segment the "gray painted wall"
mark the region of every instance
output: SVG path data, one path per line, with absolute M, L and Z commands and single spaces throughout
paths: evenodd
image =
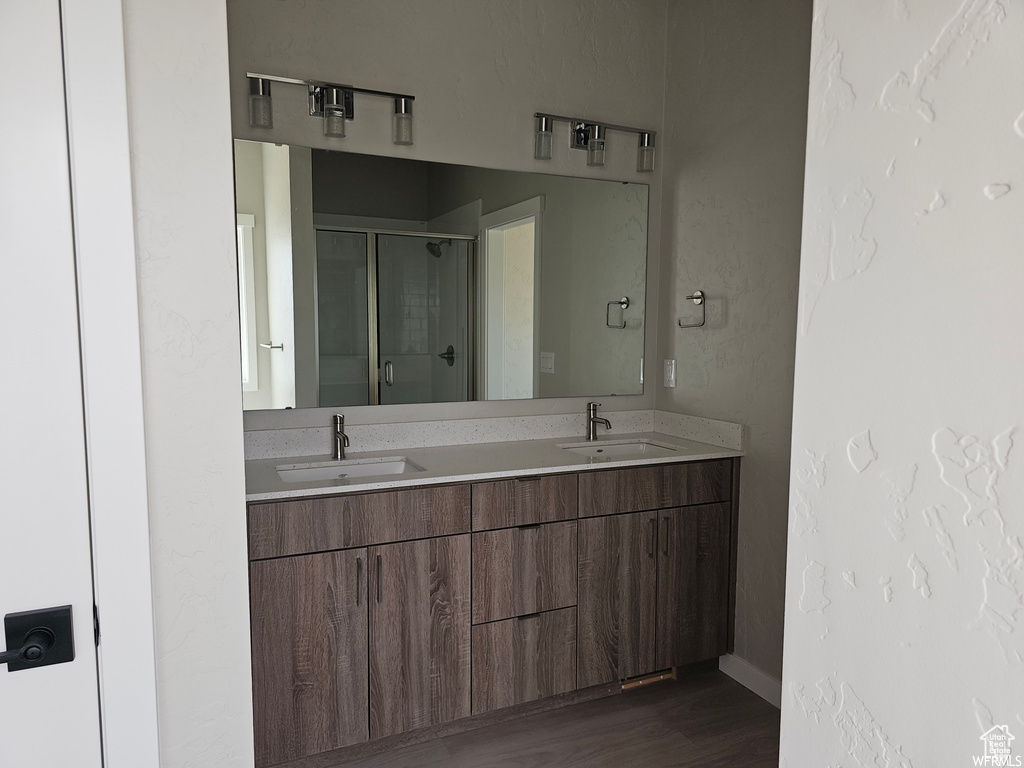
M 675 389 L 663 388 L 658 373 L 657 408 L 745 424 L 746 451 L 742 475 L 736 654 L 777 679 L 781 679 L 792 396 L 811 20 L 812 0 L 787 0 L 780 2 L 694 0 L 669 4 L 665 134 L 659 138 L 663 162 L 664 196 L 662 240 L 666 253 L 659 325 L 659 359 L 676 358 L 679 378 Z M 678 329 L 676 320 L 699 321 L 700 309 L 683 298 L 698 288 L 708 294 L 706 328 Z

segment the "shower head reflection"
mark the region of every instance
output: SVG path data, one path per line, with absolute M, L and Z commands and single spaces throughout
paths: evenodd
M 451 239 L 446 238 L 436 242 L 428 241 L 426 244 L 426 248 L 430 254 L 436 258 L 440 258 L 442 255 L 441 245 L 451 245 Z

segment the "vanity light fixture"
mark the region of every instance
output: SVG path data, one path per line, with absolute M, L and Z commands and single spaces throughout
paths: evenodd
M 534 158 L 538 160 L 550 160 L 552 155 L 552 126 L 553 122 L 552 118 L 545 116 L 536 116 L 536 123 L 535 152 Z
M 606 143 L 605 135 L 608 130 L 638 134 L 637 172 L 641 173 L 654 171 L 655 143 L 655 131 L 646 129 L 605 123 L 599 123 L 588 119 L 537 112 L 534 116 L 536 120 L 535 160 L 551 160 L 551 128 L 555 121 L 569 122 L 570 126 L 570 149 L 587 150 L 587 166 L 600 167 L 605 165 Z
M 249 108 L 249 122 L 252 127 L 263 128 L 273 128 L 273 121 L 271 91 L 271 84 L 269 80 L 255 77 L 249 77 L 250 92 L 248 104 Z
M 653 172 L 655 163 L 655 151 L 654 134 L 649 132 L 639 132 L 637 159 L 637 167 L 636 169 L 638 173 Z
M 411 97 L 399 97 L 394 99 L 393 138 L 393 144 L 401 146 L 413 145 L 413 126 L 412 103 Z
M 587 165 L 593 167 L 605 165 L 605 148 L 604 127 L 598 124 L 591 126 L 587 148 Z
M 346 134 L 346 115 L 344 105 L 345 98 L 342 89 L 328 86 L 323 88 L 322 103 L 323 134 L 329 137 L 344 138 Z
M 309 113 L 311 117 L 321 118 L 324 136 L 343 139 L 346 134 L 346 122 L 354 120 L 354 97 L 356 93 L 394 99 L 395 109 L 393 140 L 396 145 L 412 145 L 412 103 L 414 96 L 319 81 L 290 78 L 251 72 L 246 72 L 250 87 L 249 114 L 251 127 L 273 128 L 273 121 L 270 88 L 272 82 L 303 86 L 307 89 Z

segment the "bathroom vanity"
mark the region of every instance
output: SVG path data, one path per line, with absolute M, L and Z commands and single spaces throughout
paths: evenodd
M 398 475 L 286 484 L 282 461 L 251 461 L 248 515 L 256 753 L 258 765 L 325 765 L 536 711 L 620 692 L 624 682 L 726 654 L 732 645 L 740 452 L 662 435 L 645 435 L 631 441 L 601 441 L 572 448 L 557 440 L 415 449 L 400 456 L 368 456 L 369 460 L 403 461 L 416 469 Z

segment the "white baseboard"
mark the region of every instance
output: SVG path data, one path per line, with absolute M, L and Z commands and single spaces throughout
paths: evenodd
M 728 654 L 719 658 L 719 669 L 724 673 L 777 708 L 781 709 L 782 687 L 781 681 L 777 680 L 753 666 L 744 660 L 732 654 Z

